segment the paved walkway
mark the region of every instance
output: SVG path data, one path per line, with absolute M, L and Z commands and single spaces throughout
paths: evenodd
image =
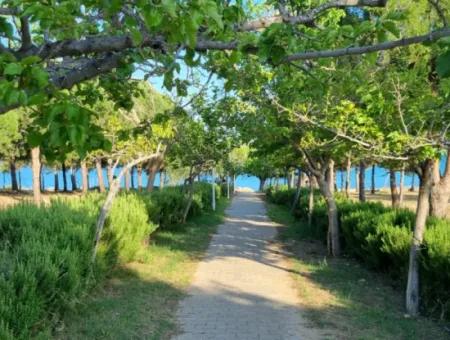
M 259 194 L 253 193 L 239 193 L 234 199 L 227 213 L 226 222 L 220 226 L 209 247 L 206 256 L 199 265 L 187 298 L 181 302 L 177 315 L 182 333 L 174 338 L 178 340 L 198 340 L 202 339 L 213 340 L 225 339 L 238 340 L 265 339 L 269 340 L 284 339 L 318 339 L 319 337 L 315 330 L 311 330 L 298 309 L 298 297 L 281 251 L 273 241 L 276 235 L 276 225 L 268 220 L 264 205 Z

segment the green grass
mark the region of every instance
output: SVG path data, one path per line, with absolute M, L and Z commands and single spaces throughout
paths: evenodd
M 406 317 L 404 313 L 403 291 L 401 287 L 393 288 L 395 284 L 383 275 L 368 270 L 352 259 L 335 259 L 327 257 L 325 244 L 309 239 L 304 226 L 290 215 L 288 209 L 268 203 L 268 214 L 271 219 L 286 226 L 280 233 L 280 238 L 289 249 L 293 255 L 291 260 L 293 276 L 300 295 L 305 316 L 317 327 L 321 327 L 328 338 L 337 339 L 450 339 L 450 333 L 445 330 L 445 325 L 422 317 L 414 319 Z
M 223 219 L 227 201 L 223 199 L 218 202 L 217 212 L 209 212 L 190 220 L 187 224 L 172 231 L 161 231 L 153 234 L 149 245 L 145 251 L 141 262 L 128 264 L 115 270 L 108 281 L 88 297 L 81 301 L 75 309 L 66 315 L 55 337 L 61 339 L 168 339 L 177 329 L 174 317 L 178 301 L 185 296 L 185 291 L 194 273 L 196 265 L 208 246 L 210 238 Z

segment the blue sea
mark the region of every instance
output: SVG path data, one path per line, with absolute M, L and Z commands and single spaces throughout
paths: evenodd
M 240 175 L 236 177 L 236 187 L 247 187 L 257 191 L 259 187 L 259 180 L 256 176 Z M 32 185 L 32 181 L 31 168 L 27 166 L 21 168 L 17 171 L 18 175 L 18 179 L 22 189 L 30 189 Z M 376 167 L 375 174 L 375 183 L 377 189 L 384 188 L 389 186 L 389 174 L 387 170 L 381 167 Z M 42 180 L 46 188 L 50 190 L 54 187 L 54 174 L 53 169 L 44 168 L 42 172 Z M 9 172 L 3 172 L 0 176 L 0 188 L 7 188 L 11 186 L 11 178 Z M 94 187 L 98 186 L 98 181 L 95 169 L 89 170 L 89 186 Z M 371 183 L 371 174 L 372 168 L 367 168 L 365 175 L 365 180 L 366 188 L 370 189 Z M 351 174 L 351 187 L 355 189 L 356 181 L 356 171 L 353 167 Z M 411 186 L 412 180 L 412 175 L 408 172 L 405 176 L 405 186 Z M 341 187 L 341 182 L 345 175 L 339 171 L 337 173 L 337 187 Z M 76 176 L 78 188 L 81 188 L 81 173 L 78 169 Z M 62 172 L 58 171 L 59 183 L 59 187 L 62 188 L 63 184 Z M 68 189 L 72 190 L 69 171 L 67 171 L 67 181 Z M 136 186 L 137 184 L 137 174 L 135 170 L 133 174 L 133 179 Z M 147 185 L 147 177 L 144 172 L 143 177 L 143 185 Z M 158 186 L 160 182 L 159 175 L 156 176 L 155 185 Z M 286 178 L 279 179 L 280 184 L 286 183 Z M 415 175 L 415 185 L 418 186 L 418 179 Z M 106 170 L 104 169 L 104 178 L 106 183 Z M 398 182 L 401 174 L 397 173 L 397 180 Z M 116 169 L 117 174 L 120 168 Z M 124 185 L 124 179 L 121 184 Z

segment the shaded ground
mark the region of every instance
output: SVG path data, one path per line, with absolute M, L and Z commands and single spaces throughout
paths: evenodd
M 313 322 L 315 326 L 326 329 L 326 338 L 331 339 L 434 339 L 450 339 L 450 325 L 433 321 L 423 317 L 412 319 L 404 315 L 404 287 L 398 287 L 384 275 L 366 269 L 355 260 L 344 258 L 334 259 L 327 256 L 325 245 L 320 242 L 300 238 L 302 225 L 290 215 L 287 208 L 270 204 L 268 209 L 269 215 L 273 220 L 287 226 L 281 231 L 280 236 L 287 250 L 293 253 L 291 260 L 291 274 L 295 281 L 300 299 L 300 304 L 307 318 Z
M 183 332 L 174 338 L 178 340 L 257 339 L 320 339 L 320 334 L 302 317 L 299 305 L 299 299 L 283 253 L 275 241 L 278 225 L 268 220 L 261 194 L 240 192 L 234 199 L 224 223 L 213 237 L 205 257 L 198 267 L 193 283 L 189 290 L 189 297 L 182 301 L 177 315 Z

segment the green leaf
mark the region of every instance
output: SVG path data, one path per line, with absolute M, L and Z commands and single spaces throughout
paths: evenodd
M 163 17 L 159 11 L 152 7 L 150 7 L 150 8 L 143 11 L 144 20 L 147 27 L 150 28 L 156 27 L 160 25 L 163 19 Z
M 400 35 L 400 31 L 396 23 L 392 21 L 384 21 L 382 25 L 384 29 L 385 29 L 391 33 L 396 37 L 398 38 Z
M 162 0 L 161 5 L 162 3 L 162 6 L 171 17 L 175 17 L 177 16 L 176 11 L 176 1 L 174 0 Z
M 442 54 L 437 58 L 436 63 L 436 71 L 441 78 L 443 78 L 450 77 L 450 50 L 448 50 L 448 51 Z
M 18 63 L 10 63 L 8 64 L 7 64 L 4 70 L 4 75 L 19 75 L 22 73 L 23 69 L 22 65 Z

